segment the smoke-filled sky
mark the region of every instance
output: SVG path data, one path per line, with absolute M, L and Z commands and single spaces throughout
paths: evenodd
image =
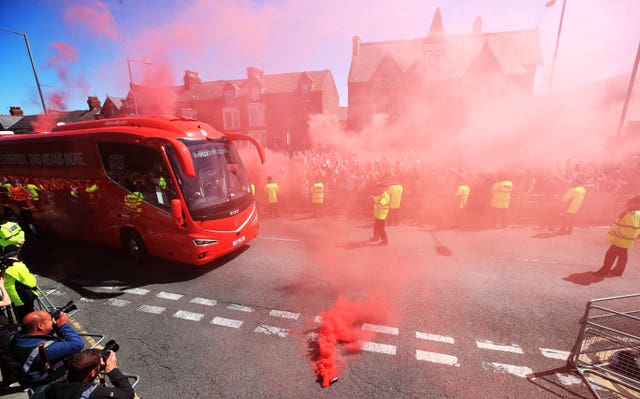
M 245 78 L 247 66 L 256 66 L 269 73 L 330 69 L 339 91 L 341 105 L 347 104 L 347 79 L 351 59 L 352 37 L 358 34 L 363 42 L 414 39 L 426 36 L 436 8 L 440 6 L 446 35 L 468 34 L 477 15 L 483 19 L 483 32 L 495 32 L 539 27 L 545 66 L 540 68 L 535 90 L 537 94 L 546 94 L 550 68 L 561 12 L 562 1 L 558 0 L 554 6 L 545 7 L 546 0 L 359 0 L 314 2 L 283 0 L 200 0 L 182 1 L 160 0 L 29 0 L 17 1 L 1 0 L 0 5 L 0 27 L 27 35 L 48 108 L 66 110 L 87 109 L 86 96 L 97 95 L 103 102 L 106 95 L 126 96 L 129 80 L 127 58 L 133 59 L 131 68 L 134 82 L 161 82 L 169 85 L 180 84 L 185 69 L 196 70 L 204 81 Z M 566 8 L 554 80 L 554 91 L 575 86 L 631 71 L 640 37 L 640 2 L 636 0 L 566 0 Z M 42 109 L 24 39 L 6 30 L 0 30 L 0 47 L 4 59 L 0 65 L 0 114 L 7 114 L 10 106 L 19 106 L 28 114 L 40 113 Z

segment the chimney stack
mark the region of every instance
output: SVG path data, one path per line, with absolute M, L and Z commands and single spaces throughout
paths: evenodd
M 253 67 L 247 67 L 246 72 L 247 70 L 247 78 L 251 80 L 256 79 L 262 79 L 264 74 L 263 71 L 257 68 Z
M 184 88 L 187 90 L 191 90 L 193 84 L 196 83 L 201 83 L 202 81 L 198 74 L 198 72 L 187 70 L 185 70 L 185 73 L 183 78 Z
M 360 37 L 356 35 L 357 36 L 353 36 L 352 43 L 352 56 L 358 56 L 359 54 L 359 49 L 361 42 L 361 41 Z
M 101 105 L 100 101 L 97 96 L 89 96 L 87 102 L 90 111 L 101 107 Z
M 472 30 L 473 34 L 481 34 L 482 32 L 483 22 L 481 17 L 479 16 L 477 16 L 474 21 L 473 25 L 472 26 Z
M 10 115 L 15 116 L 24 116 L 24 111 L 20 108 L 22 107 L 12 106 L 10 108 Z

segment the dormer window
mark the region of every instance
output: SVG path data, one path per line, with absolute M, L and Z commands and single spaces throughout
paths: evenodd
M 311 86 L 312 85 L 308 82 L 302 82 L 300 86 L 300 89 L 303 94 L 309 94 Z
M 236 92 L 234 88 L 231 86 L 226 86 L 223 93 L 225 103 L 231 103 L 235 100 L 236 96 Z
M 251 101 L 254 102 L 259 102 L 260 100 L 262 88 L 258 86 L 252 86 L 250 91 L 251 95 Z

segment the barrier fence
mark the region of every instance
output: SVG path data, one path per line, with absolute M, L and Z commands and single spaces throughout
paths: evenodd
M 408 223 L 434 224 L 444 227 L 453 222 L 455 209 L 453 195 L 425 194 L 405 193 L 402 198 L 400 212 L 401 219 Z M 513 194 L 507 214 L 508 222 L 512 224 L 558 224 L 562 210 L 561 195 L 539 195 Z M 587 194 L 579 212 L 575 218 L 576 225 L 607 225 L 624 209 L 630 194 L 597 194 Z M 325 216 L 341 216 L 365 219 L 372 217 L 372 206 L 371 193 L 356 192 L 338 193 L 329 192 L 326 196 L 322 209 Z M 479 224 L 488 223 L 491 217 L 490 196 L 482 194 L 476 195 L 472 193 L 468 201 L 467 208 L 464 213 L 467 224 Z M 282 214 L 312 214 L 312 207 L 309 195 L 280 193 L 278 206 Z M 258 208 L 263 211 L 266 209 L 266 199 L 257 192 Z

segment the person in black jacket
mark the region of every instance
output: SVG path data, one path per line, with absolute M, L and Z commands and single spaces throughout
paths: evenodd
M 30 399 L 73 399 L 77 398 L 100 399 L 104 398 L 133 399 L 135 395 L 134 390 L 128 380 L 117 367 L 116 353 L 110 350 L 106 362 L 102 357 L 100 349 L 86 349 L 68 358 L 65 362 L 68 373 L 66 382 L 55 382 L 44 386 L 35 391 Z M 109 387 L 96 381 L 101 370 L 104 370 L 113 386 Z

